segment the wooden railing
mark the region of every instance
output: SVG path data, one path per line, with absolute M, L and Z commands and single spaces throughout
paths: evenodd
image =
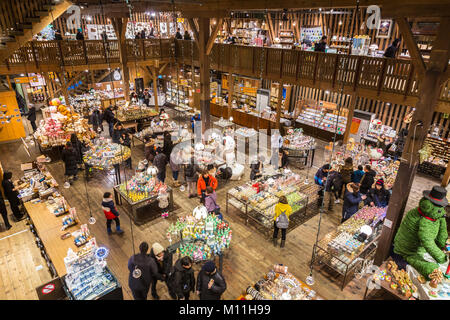
M 357 92 L 361 95 L 376 98 L 382 94 L 388 99 L 392 97 L 394 103 L 409 103 L 414 101 L 406 98 L 417 98 L 420 80 L 410 60 L 378 58 L 373 57 L 335 54 L 285 49 L 268 48 L 222 44 L 214 44 L 209 58 L 211 69 L 240 74 L 246 76 L 276 80 L 284 80 L 282 82 L 321 88 L 337 89 L 344 87 L 346 93 Z M 118 41 L 112 40 L 104 42 L 100 40 L 72 41 L 37 41 L 29 42 L 0 65 L 0 71 L 24 69 L 24 67 L 35 70 L 47 66 L 49 70 L 63 66 L 70 67 L 85 67 L 99 65 L 104 68 L 106 64 L 118 64 L 120 60 Z M 198 47 L 193 41 L 162 39 L 140 39 L 138 40 L 126 40 L 126 54 L 129 62 L 150 60 L 151 59 L 167 60 L 176 58 L 179 63 L 198 65 Z M 448 79 L 441 92 L 440 100 L 450 102 L 449 84 Z

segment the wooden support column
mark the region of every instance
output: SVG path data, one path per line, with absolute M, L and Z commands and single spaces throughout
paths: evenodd
M 159 111 L 158 98 L 157 82 L 158 76 L 158 68 L 154 67 L 153 68 L 152 72 L 153 80 L 153 88 L 155 107 L 156 111 Z
M 115 31 L 118 40 L 120 61 L 122 73 L 122 77 L 124 85 L 124 92 L 125 100 L 130 100 L 130 91 L 129 87 L 130 79 L 130 74 L 128 66 L 127 52 L 125 34 L 128 21 L 128 18 L 112 17 L 110 19 Z
M 234 92 L 234 78 L 232 74 L 232 72 L 230 72 L 228 78 L 228 99 L 227 116 L 228 118 L 231 117 L 232 113 L 232 104 Z
M 442 179 L 441 186 L 443 187 L 447 187 L 450 181 L 450 161 L 447 165 L 446 170 L 444 174 L 443 181 Z
M 210 77 L 209 58 L 207 54 L 207 46 L 209 38 L 210 26 L 210 22 L 209 18 L 198 18 L 199 30 L 199 36 L 198 40 L 199 52 L 200 78 L 200 108 L 201 112 L 202 132 L 203 133 L 211 127 L 210 106 Z
M 47 90 L 49 98 L 52 99 L 54 98 L 54 93 L 52 84 L 51 80 L 50 80 L 47 72 L 43 72 L 42 74 L 43 74 L 46 85 Z
M 280 129 L 280 120 L 281 114 L 282 98 L 283 86 L 283 82 L 280 81 L 279 84 L 277 100 L 276 117 L 276 128 L 279 129 Z
M 430 56 L 430 60 L 422 82 L 419 88 L 419 97 L 410 127 L 407 139 L 393 190 L 375 257 L 374 264 L 379 266 L 389 255 L 394 237 L 402 219 L 406 204 L 415 175 L 417 169 L 419 157 L 418 151 L 421 149 L 431 124 L 433 115 L 431 111 L 435 110 L 441 89 L 442 79 L 445 75 L 448 64 L 450 48 L 450 43 L 447 36 L 450 32 L 450 17 L 443 17 L 441 21 L 437 35 Z
M 93 89 L 94 87 L 96 82 L 95 79 L 95 72 L 93 71 L 88 72 L 90 73 L 91 83 Z
M 412 61 L 415 68 L 418 72 L 420 76 L 424 75 L 426 68 L 422 56 L 414 39 L 409 23 L 405 17 L 400 18 L 396 19 L 400 32 L 404 39 Z
M 343 144 L 347 143 L 350 135 L 350 131 L 353 117 L 355 108 L 356 107 L 357 95 L 355 94 L 353 94 L 349 105 L 349 111 L 347 117 L 346 127 L 343 139 Z

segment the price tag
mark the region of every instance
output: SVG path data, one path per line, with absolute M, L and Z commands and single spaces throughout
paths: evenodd
M 392 221 L 388 219 L 385 219 L 384 224 L 382 225 L 386 226 L 386 227 L 391 229 L 392 227 Z
M 108 158 L 113 158 L 114 156 L 114 152 L 110 151 L 104 151 L 103 153 L 103 157 Z

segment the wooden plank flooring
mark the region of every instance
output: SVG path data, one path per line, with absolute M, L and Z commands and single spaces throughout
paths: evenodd
M 317 231 L 319 215 L 315 216 L 287 235 L 286 248 L 276 248 L 261 234 L 257 232 L 250 226 L 246 226 L 238 215 L 231 213 L 226 217 L 234 231 L 231 247 L 225 255 L 223 272 L 228 287 L 223 299 L 236 299 L 247 287 L 261 278 L 272 264 L 281 263 L 288 266 L 290 271 L 300 279 L 304 280 L 309 275 L 309 264 Z M 98 243 L 109 248 L 108 265 L 122 285 L 125 299 L 132 299 L 131 293 L 128 287 L 128 275 L 127 262 L 133 251 L 131 240 L 131 227 L 130 220 L 125 212 L 121 211 L 121 224 L 125 232 L 122 236 L 115 235 L 107 236 L 105 222 L 101 206 L 103 192 L 110 191 L 114 183 L 114 177 L 105 173 L 97 175 L 85 185 L 83 173 L 80 172 L 79 178 L 68 190 L 61 187 L 64 181 L 62 161 L 57 161 L 48 165 L 50 170 L 61 186 L 60 190 L 71 205 L 76 207 L 82 221 L 87 222 L 90 215 L 88 201 L 89 197 L 92 214 L 97 220 L 97 224 L 88 226 Z M 51 279 L 45 263 L 41 257 L 33 239 L 32 233 L 28 231 L 0 241 L 0 299 L 37 299 L 34 288 Z M 188 213 L 198 204 L 198 200 L 189 198 L 177 188 L 174 192 L 174 201 L 180 208 L 171 213 L 168 219 L 159 218 L 140 226 L 133 225 L 136 250 L 141 241 L 147 241 L 150 245 L 154 242 L 159 242 L 164 246 L 170 245 L 165 236 L 166 230 L 171 222 Z M 312 287 L 325 299 L 362 299 L 364 292 L 364 279 L 351 281 L 341 292 L 340 282 L 330 278 L 328 274 L 314 271 L 316 284 Z M 11 170 L 16 178 L 20 177 L 20 163 L 31 161 L 20 142 L 5 144 L 0 144 L 0 159 L 5 170 Z M 338 225 L 340 221 L 341 204 L 337 204 L 333 213 L 323 214 L 320 235 L 324 235 Z M 432 185 L 436 182 L 418 175 L 414 183 L 408 207 L 414 206 L 420 196 L 424 185 Z M 229 182 L 227 186 L 218 190 L 218 202 L 225 211 L 225 196 L 228 189 L 241 184 L 248 179 L 249 173 L 247 168 L 243 181 Z M 144 157 L 142 145 L 137 143 L 133 150 L 133 166 Z M 323 147 L 325 143 L 320 142 L 314 162 L 317 167 L 323 164 Z M 26 228 L 24 221 L 14 224 L 14 228 L 7 232 L 0 232 L 0 238 Z M 166 288 L 162 283 L 158 283 L 158 293 L 162 299 L 170 299 Z M 38 147 L 31 147 L 32 157 L 39 155 Z M 167 173 L 167 183 L 172 183 L 170 168 Z M 34 267 L 40 264 L 45 268 L 37 272 Z M 315 173 L 316 169 L 312 168 L 309 173 L 311 179 Z M 131 171 L 127 169 L 126 174 L 130 177 Z

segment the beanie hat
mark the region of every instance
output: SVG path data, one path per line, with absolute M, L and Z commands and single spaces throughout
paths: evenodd
M 212 272 L 214 271 L 216 267 L 213 261 L 208 261 L 203 265 L 202 270 L 203 271 L 208 272 Z
M 152 246 L 152 248 L 154 255 L 157 255 L 164 251 L 164 247 L 160 244 L 158 243 L 154 243 Z
M 383 179 L 379 179 L 376 181 L 376 185 L 384 186 L 384 180 Z

